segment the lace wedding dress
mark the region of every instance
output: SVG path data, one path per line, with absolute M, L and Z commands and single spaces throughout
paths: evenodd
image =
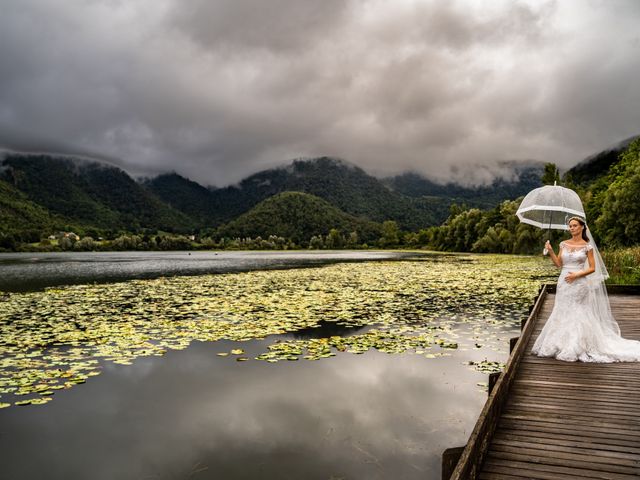
M 571 284 L 564 279 L 569 272 L 583 270 L 587 259 L 587 252 L 593 248 L 590 244 L 577 248 L 571 247 L 562 241 L 561 246 L 562 269 L 558 280 L 554 308 L 536 341 L 532 350 L 533 354 L 544 357 L 554 357 L 560 360 L 604 363 L 630 361 L 640 361 L 640 341 L 631 340 L 622 338 L 617 324 L 611 314 L 604 284 L 588 279 L 591 275 L 577 278 Z M 598 288 L 603 288 L 603 292 L 599 294 Z

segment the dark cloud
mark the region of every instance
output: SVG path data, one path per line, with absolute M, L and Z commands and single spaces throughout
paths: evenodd
M 237 49 L 270 50 L 274 52 L 286 53 L 303 50 L 325 37 L 330 37 L 335 29 L 339 28 L 347 13 L 349 5 L 348 0 L 326 0 L 319 2 L 292 0 L 272 0 L 268 2 L 227 0 L 217 0 L 213 2 L 205 0 L 195 0 L 187 3 L 179 2 L 173 5 L 166 14 L 166 24 L 168 28 L 176 28 L 208 50 L 212 49 L 232 52 Z
M 465 183 L 483 182 L 504 173 L 504 160 L 551 160 L 564 167 L 640 131 L 640 83 L 640 35 L 637 28 L 640 12 L 635 1 L 505 1 L 333 0 L 322 2 L 287 0 L 231 0 L 180 2 L 175 0 L 99 1 L 61 4 L 52 0 L 5 0 L 0 25 L 0 143 L 8 147 L 45 148 L 119 158 L 132 174 L 149 174 L 172 169 L 204 183 L 221 185 L 236 181 L 253 172 L 305 156 L 337 155 L 379 175 L 414 169 L 437 179 L 454 179 Z

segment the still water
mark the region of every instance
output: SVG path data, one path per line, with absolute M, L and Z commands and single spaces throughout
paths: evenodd
M 390 252 L 337 252 L 281 254 L 236 252 L 220 254 L 228 266 L 223 269 L 213 253 L 201 254 L 211 264 L 201 272 L 193 265 L 194 257 L 178 253 L 71 254 L 66 256 L 10 255 L 0 259 L 0 272 L 20 281 L 2 289 L 0 317 L 0 452 L 0 478 L 15 479 L 431 479 L 440 478 L 440 455 L 445 448 L 464 445 L 486 398 L 486 372 L 508 358 L 508 338 L 518 335 L 518 328 L 541 283 L 555 274 L 540 258 L 489 255 L 397 254 Z
M 298 251 L 246 252 L 231 251 L 223 252 L 175 251 L 177 252 L 98 252 L 14 253 L 0 253 L 0 291 L 18 291 L 62 284 L 100 282 L 175 275 L 196 275 L 206 273 L 220 273 L 267 269 L 276 269 L 318 265 L 340 261 L 345 262 L 350 261 L 377 260 L 404 257 L 406 253 L 386 251 L 322 251 L 302 252 Z

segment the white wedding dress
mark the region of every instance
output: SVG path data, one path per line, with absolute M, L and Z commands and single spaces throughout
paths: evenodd
M 558 280 L 554 308 L 533 347 L 533 354 L 543 357 L 554 357 L 559 360 L 604 363 L 632 361 L 640 361 L 640 341 L 631 340 L 622 338 L 617 324 L 611 314 L 607 297 L 604 291 L 599 294 L 598 288 L 605 289 L 601 282 L 590 281 L 589 276 L 580 277 L 570 283 L 564 279 L 569 272 L 584 270 L 587 259 L 587 252 L 593 248 L 590 244 L 576 248 L 571 247 L 562 241 L 561 246 L 562 269 Z

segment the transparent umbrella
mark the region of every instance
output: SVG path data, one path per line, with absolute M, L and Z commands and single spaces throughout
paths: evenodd
M 586 218 L 583 206 L 579 196 L 576 192 L 570 189 L 561 186 L 553 185 L 547 185 L 533 190 L 527 194 L 521 203 L 516 213 L 521 222 L 545 229 L 568 230 L 567 220 L 574 215 L 584 219 Z

